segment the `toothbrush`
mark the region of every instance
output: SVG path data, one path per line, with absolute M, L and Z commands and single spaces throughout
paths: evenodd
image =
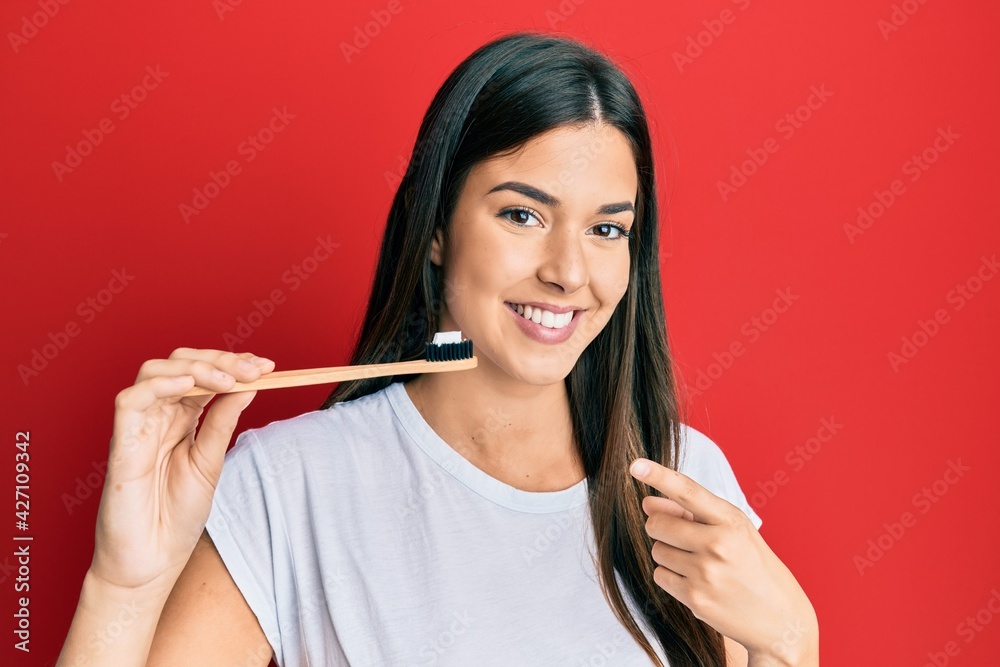
M 186 393 L 183 397 L 310 385 L 386 376 L 466 370 L 477 366 L 479 360 L 473 354 L 473 341 L 462 340 L 460 331 L 435 333 L 433 341 L 425 344 L 425 360 L 349 366 L 319 368 L 272 372 L 254 381 L 246 383 L 236 382 L 232 389 L 221 391 L 211 390 L 196 386 Z

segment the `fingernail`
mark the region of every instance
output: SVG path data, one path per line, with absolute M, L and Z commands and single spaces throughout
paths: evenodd
M 639 477 L 643 477 L 647 475 L 650 469 L 648 462 L 645 460 L 640 459 L 634 463 L 631 467 L 631 472 L 634 476 Z
M 259 366 L 250 362 L 246 360 L 241 360 L 238 365 L 241 370 L 249 372 L 251 371 L 258 370 Z
M 265 366 L 274 362 L 267 358 L 255 356 L 250 360 L 259 366 Z

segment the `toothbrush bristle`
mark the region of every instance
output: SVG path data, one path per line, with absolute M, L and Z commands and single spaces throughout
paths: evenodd
M 427 361 L 451 361 L 455 360 L 468 359 L 473 356 L 473 342 L 471 339 L 456 343 L 437 344 L 429 342 L 425 344 L 425 357 Z

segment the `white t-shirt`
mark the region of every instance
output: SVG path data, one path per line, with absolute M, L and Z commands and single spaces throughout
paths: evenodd
M 587 505 L 587 479 L 559 492 L 529 492 L 507 485 L 476 467 L 438 436 L 413 404 L 401 381 L 373 394 L 242 432 L 227 456 L 206 529 L 261 626 L 281 667 L 307 665 L 398 666 L 423 665 L 532 666 L 651 665 L 650 660 L 618 621 L 602 595 L 591 554 L 596 553 Z M 685 425 L 680 470 L 717 495 L 740 507 L 759 529 L 762 521 L 748 504 L 722 451 L 707 436 Z M 669 664 L 649 628 L 636 617 L 665 664 Z

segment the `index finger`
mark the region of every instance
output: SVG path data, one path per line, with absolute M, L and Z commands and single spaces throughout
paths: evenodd
M 629 471 L 635 478 L 659 490 L 665 496 L 692 513 L 696 522 L 707 524 L 724 524 L 727 520 L 728 503 L 709 491 L 686 475 L 644 458 L 640 458 L 633 462 Z M 641 469 L 643 463 L 649 468 L 644 474 Z
M 214 349 L 199 349 L 182 347 L 174 350 L 166 360 L 152 360 L 145 363 L 150 366 L 147 372 L 140 371 L 140 376 L 165 374 L 174 375 L 186 374 L 195 376 L 196 386 L 212 391 L 230 389 L 233 381 L 250 382 L 274 369 L 274 361 L 247 352 L 237 353 Z M 180 403 L 202 410 L 214 397 L 214 393 L 191 397 L 181 396 Z M 214 369 L 230 376 L 224 377 L 210 375 Z

